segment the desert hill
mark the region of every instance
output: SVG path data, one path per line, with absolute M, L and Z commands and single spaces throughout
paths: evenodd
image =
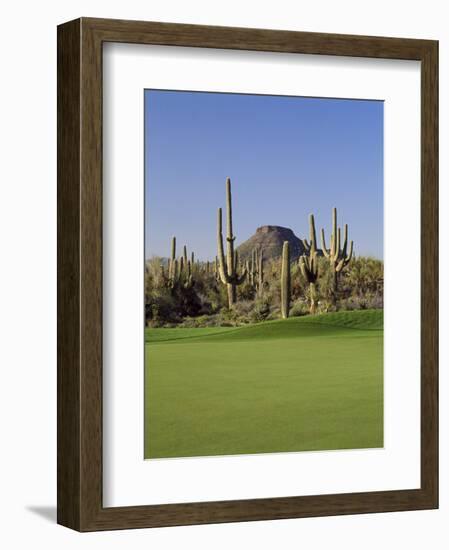
M 306 251 L 302 242 L 293 232 L 290 228 L 271 225 L 265 225 L 258 228 L 255 234 L 237 247 L 238 252 L 242 260 L 250 258 L 253 250 L 258 248 L 263 250 L 264 258 L 268 260 L 278 258 L 282 255 L 282 249 L 284 241 L 290 242 L 290 250 L 291 260 L 295 260 Z

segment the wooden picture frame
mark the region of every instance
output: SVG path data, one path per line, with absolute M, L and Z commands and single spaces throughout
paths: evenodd
M 81 531 L 151 527 L 412 510 L 438 508 L 438 150 L 438 42 L 426 40 L 356 36 L 129 21 L 82 18 L 58 26 L 58 492 L 57 519 L 60 524 Z M 421 61 L 421 433 L 421 485 L 419 489 L 226 501 L 105 508 L 102 502 L 102 46 L 104 42 L 118 42 L 341 56 L 414 60 Z

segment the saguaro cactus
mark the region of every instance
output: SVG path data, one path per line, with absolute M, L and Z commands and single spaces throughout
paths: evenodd
M 253 249 L 251 256 L 251 260 L 247 260 L 246 264 L 249 277 L 249 282 L 252 288 L 256 291 L 258 296 L 262 295 L 263 290 L 264 276 L 264 265 L 263 250 L 258 247 L 258 248 Z
M 249 275 L 250 279 L 250 283 L 253 288 L 256 288 L 257 280 L 257 249 L 253 249 L 251 256 L 250 271 Z
M 185 289 L 186 288 L 192 288 L 194 284 L 194 282 L 192 274 L 192 267 L 190 259 L 189 261 L 188 259 L 185 271 L 182 278 L 182 283 Z
M 237 299 L 237 286 L 243 283 L 247 274 L 246 268 L 239 276 L 237 269 L 234 247 L 235 236 L 233 235 L 232 218 L 232 207 L 231 184 L 230 178 L 226 178 L 226 185 L 227 211 L 227 234 L 226 238 L 227 244 L 227 253 L 225 258 L 223 243 L 222 220 L 222 209 L 218 207 L 217 226 L 217 242 L 219 265 L 219 273 L 221 282 L 227 285 L 228 299 L 228 306 L 230 310 Z
M 216 255 L 214 262 L 214 277 L 217 283 L 220 282 L 219 265 L 218 258 Z
M 248 277 L 250 286 L 254 289 L 256 288 L 257 271 L 256 250 L 257 249 L 253 249 L 251 253 L 251 259 L 247 261 Z
M 187 259 L 187 248 L 184 244 L 183 250 L 183 254 L 178 260 L 176 257 L 176 237 L 172 237 L 171 250 L 171 255 L 168 264 L 168 270 L 167 285 L 172 289 L 180 285 L 181 285 L 185 288 L 190 288 L 193 286 L 194 282 L 192 274 L 192 270 L 191 261 Z M 162 274 L 165 279 L 165 275 L 162 270 Z
M 170 287 L 173 287 L 177 276 L 178 269 L 176 257 L 176 238 L 177 237 L 173 236 L 171 246 L 171 255 L 168 264 L 168 282 Z
M 291 285 L 290 262 L 290 255 L 289 242 L 285 240 L 283 244 L 281 267 L 281 314 L 284 319 L 289 317 L 290 302 L 291 296 Z
M 301 272 L 309 284 L 310 313 L 313 314 L 316 312 L 316 282 L 318 278 L 318 258 L 316 244 L 316 235 L 314 217 L 312 213 L 309 217 L 310 243 L 304 238 L 303 243 L 308 255 L 303 255 L 300 257 L 299 264 Z
M 342 270 L 351 260 L 353 252 L 353 242 L 351 239 L 349 250 L 349 254 L 347 253 L 348 235 L 348 225 L 345 223 L 344 230 L 344 236 L 343 247 L 341 247 L 341 229 L 337 225 L 337 209 L 333 207 L 332 218 L 332 231 L 331 235 L 330 248 L 328 249 L 326 245 L 325 238 L 324 229 L 321 230 L 321 238 L 323 254 L 328 259 L 333 275 L 333 282 L 332 291 L 334 304 L 337 305 L 338 279 Z
M 260 297 L 261 296 L 263 292 L 264 278 L 264 265 L 263 250 L 261 249 L 258 256 L 258 271 L 257 292 Z

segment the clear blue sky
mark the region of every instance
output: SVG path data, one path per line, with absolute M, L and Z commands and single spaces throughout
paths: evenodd
M 237 245 L 247 239 L 262 225 L 279 225 L 291 228 L 300 239 L 308 235 L 308 214 L 314 212 L 317 230 L 323 227 L 329 235 L 332 207 L 337 206 L 340 225 L 348 223 L 356 254 L 383 258 L 383 101 L 330 99 L 213 93 L 145 90 L 145 256 L 169 256 L 171 235 L 176 236 L 180 248 L 184 243 L 201 259 L 213 259 L 216 254 L 216 213 L 219 206 L 225 207 L 225 180 L 228 175 L 232 180 L 234 227 Z

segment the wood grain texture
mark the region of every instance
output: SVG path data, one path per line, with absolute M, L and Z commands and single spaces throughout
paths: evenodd
M 421 270 L 421 487 L 432 495 L 437 505 L 438 499 L 438 42 L 433 42 L 426 51 L 421 63 L 421 253 L 422 257 Z
M 438 507 L 438 203 L 438 45 L 435 41 L 234 28 L 96 19 L 81 19 L 59 26 L 58 31 L 58 523 L 80 531 L 165 526 L 410 510 L 428 509 Z M 105 41 L 245 50 L 419 60 L 422 67 L 422 209 L 421 216 L 422 276 L 421 299 L 422 306 L 421 407 L 421 489 L 216 502 L 104 508 L 102 504 L 102 45 Z
M 80 402 L 80 258 L 79 248 L 80 212 L 80 92 L 80 21 L 75 21 L 58 28 L 58 46 L 57 125 L 58 137 L 57 192 L 57 230 L 58 234 L 57 251 L 58 280 L 57 291 L 57 382 L 58 396 L 57 419 L 57 475 L 58 479 L 57 494 L 58 503 L 57 512 L 57 522 L 76 529 L 80 529 L 80 509 L 79 478 L 80 463 L 79 447 L 81 439 L 80 424 L 81 407 Z

